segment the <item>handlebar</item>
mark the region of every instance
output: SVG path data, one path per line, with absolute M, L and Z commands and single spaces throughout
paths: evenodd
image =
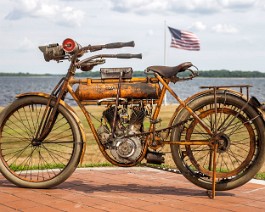
M 142 54 L 118 54 L 117 53 L 116 58 L 123 59 L 128 59 L 135 58 L 142 59 Z
M 100 55 L 95 55 L 80 61 L 76 63 L 77 68 L 78 67 L 92 63 L 94 64 L 98 62 L 98 64 L 102 64 L 102 58 L 113 58 L 124 59 L 128 59 L 135 58 L 142 59 L 142 54 L 98 54 Z M 100 58 L 100 60 L 94 60 L 98 58 L 99 58 Z
M 76 63 L 75 64 L 76 67 L 81 69 L 83 71 L 90 71 L 96 65 L 102 64 L 105 63 L 105 59 L 102 58 L 113 58 L 126 59 L 135 58 L 142 59 L 142 54 L 98 54 L 100 55 L 95 55 L 85 59 Z M 98 58 L 100 59 L 97 59 Z
M 119 48 L 126 47 L 134 47 L 135 45 L 134 41 L 129 41 L 131 42 L 119 42 L 111 43 L 103 45 L 90 45 L 86 47 L 82 48 L 86 51 L 94 52 L 97 51 L 104 49 L 102 48 L 109 49 Z
M 82 57 L 86 52 L 92 52 L 100 50 L 104 48 L 106 49 L 110 49 L 126 47 L 134 47 L 135 45 L 134 41 L 126 42 L 120 42 L 110 43 L 102 45 L 90 45 L 83 47 L 71 38 L 68 38 L 63 41 L 62 45 L 56 44 L 52 44 L 45 46 L 40 46 L 39 48 L 43 53 L 45 59 L 48 63 L 51 60 L 55 60 L 58 62 L 67 59 L 71 61 L 71 66 L 73 67 L 75 66 L 82 69 L 82 67 L 89 70 L 96 65 L 105 63 L 105 60 L 102 58 L 111 58 L 128 59 L 135 58 L 142 59 L 142 54 L 130 54 L 126 53 L 120 54 L 101 54 L 92 56 L 87 58 L 80 61 L 78 58 Z
M 120 42 L 110 43 L 103 45 L 90 45 L 83 47 L 71 38 L 68 38 L 63 41 L 62 45 L 57 44 L 51 44 L 44 46 L 40 46 L 39 48 L 43 53 L 45 59 L 48 63 L 51 60 L 55 60 L 59 62 L 60 60 L 69 59 L 69 56 L 73 56 L 74 54 L 78 53 L 77 57 L 81 57 L 85 53 L 88 51 L 92 52 L 96 51 L 101 50 L 104 48 L 106 49 L 110 49 L 126 47 L 134 47 L 135 45 L 134 41 L 126 42 Z M 130 58 L 140 58 L 140 56 L 137 57 L 121 55 L 120 58 L 125 58 L 123 59 Z
M 110 49 L 116 48 L 129 47 L 134 47 L 135 45 L 134 41 L 129 41 L 131 42 L 119 42 L 111 43 L 103 45 L 103 48 Z

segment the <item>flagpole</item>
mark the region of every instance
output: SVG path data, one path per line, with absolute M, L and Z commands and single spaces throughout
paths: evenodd
M 167 27 L 166 20 L 164 20 L 164 66 L 166 66 L 166 29 Z M 165 93 L 164 100 L 164 105 L 167 105 L 167 93 Z
M 164 22 L 164 65 L 166 65 L 166 19 Z

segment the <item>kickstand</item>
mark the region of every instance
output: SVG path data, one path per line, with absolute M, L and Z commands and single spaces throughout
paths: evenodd
M 209 198 L 214 199 L 215 199 L 216 193 L 216 163 L 217 147 L 218 146 L 217 142 L 214 142 L 213 147 L 213 153 L 212 168 L 213 166 L 212 173 L 212 190 L 207 190 L 207 194 Z

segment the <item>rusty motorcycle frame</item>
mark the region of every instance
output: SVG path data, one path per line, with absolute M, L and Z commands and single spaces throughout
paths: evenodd
M 59 82 L 51 94 L 32 92 L 18 95 L 16 100 L 2 111 L 0 118 L 0 167 L 2 174 L 9 180 L 20 187 L 41 188 L 48 188 L 60 184 L 70 176 L 83 158 L 87 141 L 85 131 L 79 119 L 74 111 L 64 100 L 67 93 L 73 98 L 83 113 L 102 154 L 109 162 L 117 166 L 128 167 L 138 165 L 145 159 L 147 163 L 160 164 L 164 162 L 162 147 L 166 144 L 170 145 L 173 159 L 180 172 L 190 181 L 198 186 L 212 191 L 210 196 L 214 199 L 216 190 L 223 191 L 235 188 L 247 182 L 258 172 L 264 161 L 264 123 L 262 106 L 255 97 L 249 97 L 249 85 L 229 86 L 209 86 L 204 90 L 183 101 L 168 84 L 191 79 L 197 76 L 197 68 L 189 62 L 183 63 L 175 67 L 159 66 L 150 66 L 145 71 L 147 75 L 143 78 L 132 77 L 132 68 L 102 68 L 100 79 L 88 78 L 81 79 L 75 77 L 76 70 L 90 71 L 94 66 L 105 63 L 105 58 L 142 58 L 141 54 L 99 54 L 80 60 L 85 53 L 98 51 L 104 48 L 110 49 L 134 46 L 134 42 L 123 43 L 119 42 L 102 45 L 90 45 L 82 47 L 72 39 L 65 39 L 62 45 L 52 44 L 40 47 L 46 61 L 55 60 L 59 62 L 66 59 L 70 61 L 70 66 L 66 75 Z M 162 105 L 167 90 L 179 104 L 173 112 L 168 127 L 158 128 L 160 122 L 159 115 Z M 93 121 L 96 115 L 89 111 L 89 105 L 105 105 L 97 126 Z M 179 76 L 181 72 L 190 72 L 189 76 Z M 240 91 L 231 90 L 237 87 Z M 145 120 L 149 120 L 146 128 Z M 246 95 L 242 94 L 245 88 Z

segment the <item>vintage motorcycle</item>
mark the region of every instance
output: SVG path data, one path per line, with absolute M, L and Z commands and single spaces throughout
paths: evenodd
M 72 174 L 84 156 L 87 141 L 84 129 L 74 110 L 64 101 L 67 93 L 73 98 L 83 113 L 101 152 L 108 161 L 116 166 L 127 167 L 138 165 L 143 161 L 154 164 L 164 163 L 163 150 L 164 145 L 169 144 L 174 162 L 181 173 L 190 181 L 198 186 L 212 191 L 213 199 L 216 190 L 223 191 L 236 188 L 248 182 L 259 170 L 262 166 L 265 158 L 264 120 L 262 106 L 255 97 L 249 97 L 249 85 L 229 86 L 209 86 L 204 90 L 190 97 L 183 102 L 168 84 L 191 79 L 197 76 L 198 69 L 189 62 L 186 62 L 174 67 L 160 66 L 151 66 L 145 69 L 146 77 L 140 78 L 132 77 L 133 68 L 100 68 L 101 78 L 75 78 L 76 70 L 88 71 L 92 70 L 94 66 L 105 63 L 105 58 L 118 58 L 122 59 L 137 58 L 142 59 L 142 54 L 99 54 L 80 60 L 86 53 L 100 50 L 134 46 L 134 42 L 82 46 L 73 40 L 68 38 L 63 41 L 62 45 L 54 44 L 39 47 L 43 54 L 46 61 L 54 60 L 58 62 L 65 60 L 70 60 L 70 66 L 66 75 L 59 82 L 51 94 L 34 92 L 19 94 L 16 100 L 2 111 L 0 117 L 0 168 L 3 175 L 11 182 L 21 187 L 38 188 L 50 188 L 63 182 Z M 159 127 L 162 120 L 158 118 L 166 91 L 180 103 L 172 113 L 172 117 L 166 127 Z M 90 111 L 92 105 L 98 105 L 102 112 L 99 118 L 95 117 L 94 110 Z M 190 73 L 180 77 L 181 72 Z M 240 91 L 231 90 L 237 86 Z M 241 90 L 246 89 L 246 96 Z

